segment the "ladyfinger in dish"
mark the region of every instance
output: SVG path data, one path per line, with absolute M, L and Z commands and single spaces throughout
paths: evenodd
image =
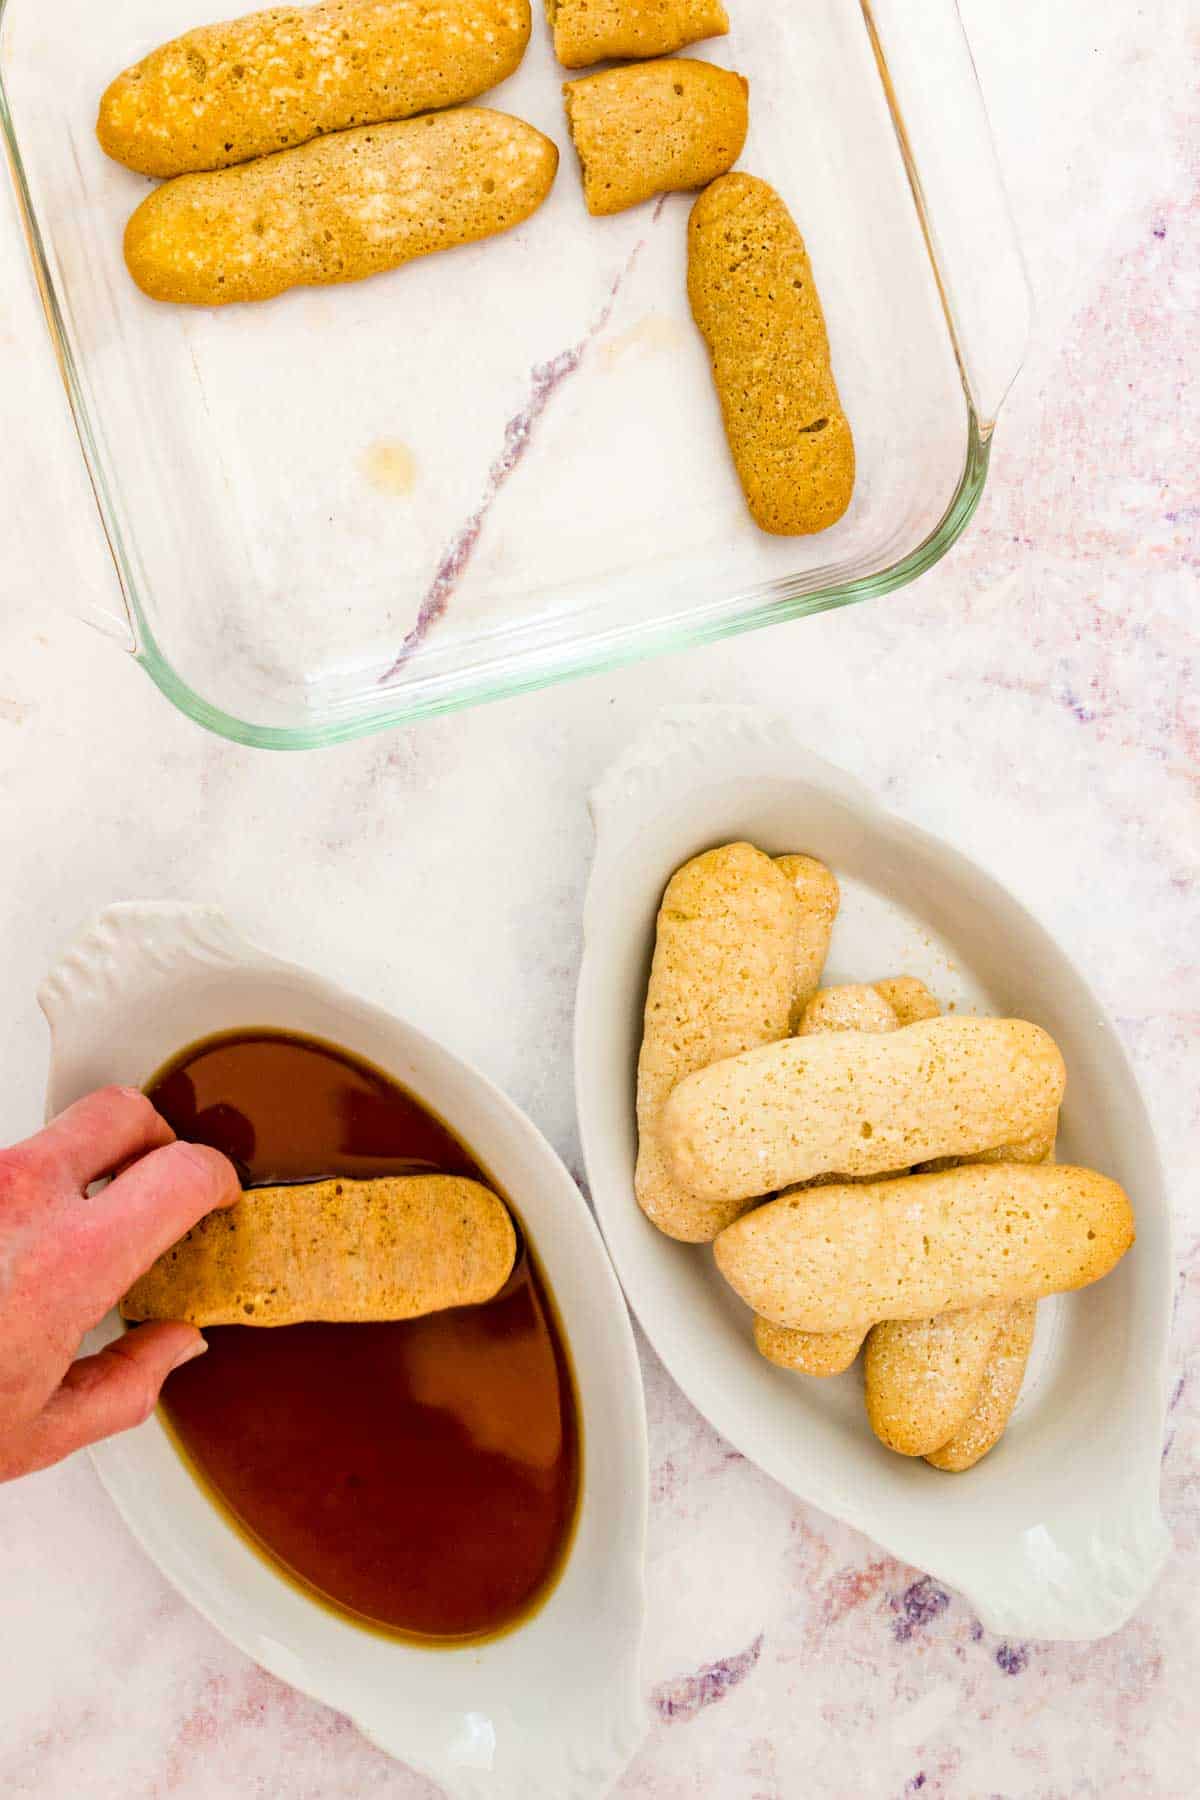
M 809 1036 L 828 1031 L 857 1031 L 867 1033 L 882 1033 L 896 1030 L 898 1025 L 896 1014 L 889 1002 L 872 986 L 861 984 L 846 984 L 817 990 L 805 1007 L 797 1035 Z
M 679 1084 L 663 1111 L 663 1135 L 674 1178 L 696 1194 L 735 1203 L 830 1172 L 854 1177 L 904 1168 L 938 1155 L 965 1156 L 1032 1134 L 1060 1105 L 1065 1082 L 1064 1062 L 1053 1040 L 1036 1025 L 1017 1020 L 941 1017 L 883 1034 L 847 1032 L 792 1038 L 706 1067 Z
M 1117 1183 L 1091 1170 L 1059 1165 L 991 1164 L 859 1185 L 829 1186 L 790 1193 L 751 1212 L 721 1233 L 714 1246 L 718 1268 L 740 1297 L 764 1319 L 810 1331 L 843 1331 L 887 1319 L 918 1319 L 1001 1301 L 1011 1303 L 1084 1287 L 1108 1274 L 1135 1239 L 1130 1199 Z
M 665 1100 L 680 1079 L 713 1060 L 750 1046 L 771 1042 L 787 1033 L 793 992 L 800 905 L 792 886 L 771 859 L 745 842 L 712 849 L 682 866 L 667 885 L 658 915 L 656 942 L 648 987 L 637 1081 L 638 1155 L 634 1187 L 640 1207 L 661 1231 L 683 1241 L 708 1241 L 743 1210 L 742 1204 L 700 1198 L 674 1180 L 665 1160 L 658 1128 Z
M 754 1327 L 755 1346 L 765 1359 L 782 1368 L 822 1378 L 841 1373 L 850 1368 L 857 1357 L 866 1335 L 866 1328 L 853 1328 L 847 1331 L 811 1332 L 777 1324 L 756 1316 Z
M 720 0 L 546 0 L 547 16 L 553 31 L 555 52 L 559 61 L 568 68 L 581 68 L 603 61 L 661 57 L 706 38 L 724 35 L 729 31 L 729 18 Z
M 965 1472 L 981 1460 L 997 1443 L 1005 1431 L 1022 1386 L 1036 1326 L 1036 1300 L 1022 1300 L 1010 1309 L 991 1348 L 983 1380 L 970 1413 L 948 1441 L 925 1454 L 925 1460 L 936 1468 L 950 1472 Z
M 712 183 L 693 206 L 689 228 L 688 289 L 693 316 L 709 350 L 727 438 L 752 517 L 763 530 L 777 535 L 801 535 L 822 531 L 836 522 L 850 505 L 855 479 L 854 442 L 834 378 L 824 317 L 803 238 L 777 192 L 762 180 L 737 172 Z
M 811 1333 L 759 1319 L 755 1321 L 755 1345 L 765 1358 L 781 1367 L 819 1377 L 840 1373 L 853 1364 L 866 1333 L 856 1328 L 846 1332 Z M 799 1034 L 806 1035 L 852 1029 L 895 1030 L 897 1019 L 890 1005 L 873 989 L 851 984 L 819 990 L 805 1008 Z
M 500 1198 L 475 1181 L 445 1174 L 358 1180 L 343 1178 L 247 1190 L 232 1208 L 208 1215 L 144 1274 L 125 1297 L 120 1308 L 127 1320 L 178 1319 L 202 1326 L 220 1324 L 282 1326 L 305 1321 L 382 1321 L 403 1319 L 492 1299 L 509 1277 L 517 1250 L 514 1225 Z
M 835 921 L 840 907 L 840 891 L 835 875 L 824 863 L 809 855 L 789 854 L 775 858 L 777 866 L 792 884 L 801 905 L 801 919 L 796 951 L 796 974 L 791 1026 L 793 1031 L 799 1030 L 805 1007 L 819 986 Z
M 664 192 L 700 188 L 729 169 L 741 153 L 748 127 L 748 84 L 742 76 L 695 59 L 668 59 L 625 66 L 563 85 L 568 124 L 581 164 L 586 205 L 592 216 L 611 215 Z
M 342 132 L 237 168 L 179 177 L 153 191 L 134 212 L 125 231 L 125 260 L 141 291 L 158 300 L 208 306 L 267 299 L 295 286 L 347 282 L 397 267 L 415 258 L 495 235 L 520 223 L 540 207 L 553 182 L 559 153 L 551 141 L 522 120 L 482 108 L 461 108 L 412 120 Z
M 402 118 L 471 100 L 505 79 L 521 62 L 531 31 L 530 0 L 328 0 L 325 4 L 280 7 L 188 32 L 157 49 L 115 78 L 101 100 L 96 132 L 103 150 L 137 172 L 160 177 L 220 168 L 293 147 L 328 132 Z
M 875 1434 L 888 1448 L 906 1456 L 922 1456 L 946 1443 L 968 1418 L 981 1391 L 997 1338 L 1012 1309 L 1007 1301 L 996 1301 L 977 1308 L 914 1320 L 887 1320 L 875 1326 L 867 1336 L 864 1369 L 867 1416 Z
M 875 990 L 891 1007 L 899 1027 L 938 1017 L 941 1012 L 940 1004 L 923 981 L 911 976 L 883 978 L 872 984 Z

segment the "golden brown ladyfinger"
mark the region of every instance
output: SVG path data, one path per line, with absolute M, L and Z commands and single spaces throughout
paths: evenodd
M 984 1382 L 998 1336 L 1012 1309 L 1006 1300 L 917 1320 L 887 1320 L 875 1326 L 867 1336 L 864 1366 L 866 1409 L 873 1432 L 887 1447 L 905 1456 L 922 1456 L 946 1443 L 971 1414 Z
M 735 1203 L 833 1171 L 851 1177 L 904 1168 L 938 1155 L 966 1156 L 1028 1135 L 1058 1109 L 1066 1079 L 1062 1057 L 1050 1036 L 1033 1024 L 1017 1020 L 941 1017 L 884 1034 L 845 1032 L 788 1039 L 712 1065 L 681 1081 L 663 1109 L 663 1139 L 675 1179 L 694 1193 Z
M 191 31 L 155 50 L 111 82 L 100 103 L 97 133 L 102 148 L 118 161 L 145 174 L 164 177 L 225 167 L 298 145 L 327 132 L 403 118 L 470 100 L 504 80 L 519 65 L 531 34 L 530 0 L 330 0 L 322 5 L 281 7 Z
M 714 182 L 694 204 L 689 227 L 688 290 L 694 318 L 708 346 L 729 445 L 752 516 L 761 529 L 781 536 L 822 531 L 840 519 L 851 501 L 855 477 L 854 443 L 832 370 L 825 322 L 804 241 L 781 198 L 766 182 L 738 172 Z
M 1036 1326 L 1036 1300 L 1023 1300 L 1010 1309 L 993 1345 L 984 1379 L 972 1411 L 954 1435 L 938 1448 L 925 1453 L 925 1461 L 943 1471 L 962 1472 L 974 1466 L 992 1449 L 1004 1433 L 1022 1386 Z
M 844 1372 L 854 1363 L 866 1335 L 865 1328 L 853 1328 L 846 1331 L 817 1333 L 780 1325 L 756 1316 L 754 1327 L 755 1345 L 761 1355 L 775 1365 L 789 1370 L 823 1378 Z
M 517 1242 L 511 1218 L 499 1198 L 477 1182 L 446 1174 L 360 1180 L 340 1179 L 247 1190 L 233 1208 L 208 1215 L 145 1273 L 123 1299 L 121 1310 L 127 1320 L 179 1319 L 201 1326 L 221 1324 L 280 1326 L 311 1320 L 358 1322 L 404 1319 L 490 1299 L 504 1286 L 513 1266 Z
M 811 1331 L 841 1331 L 886 1319 L 918 1319 L 1004 1300 L 1011 1303 L 1086 1286 L 1108 1274 L 1135 1239 L 1129 1198 L 1116 1182 L 1087 1169 L 1055 1165 L 990 1164 L 861 1185 L 828 1186 L 790 1193 L 747 1214 L 721 1233 L 714 1246 L 718 1268 L 740 1297 L 765 1319 Z
M 925 1020 L 938 1017 L 942 1011 L 940 1005 L 923 981 L 911 976 L 900 976 L 882 979 L 872 984 L 876 992 L 890 1004 L 900 1028 Z
M 421 256 L 491 236 L 518 224 L 540 207 L 554 180 L 558 153 L 553 143 L 524 121 L 487 109 L 461 108 L 406 121 L 342 132 L 240 167 L 180 177 L 151 193 L 130 218 L 125 235 L 125 261 L 136 284 L 153 299 L 207 306 L 266 299 L 295 286 L 345 282 L 388 270 Z
M 683 1241 L 707 1241 L 741 1212 L 741 1205 L 700 1199 L 674 1180 L 665 1163 L 658 1130 L 664 1102 L 680 1078 L 735 1049 L 774 1041 L 788 1031 L 800 909 L 794 889 L 772 860 L 745 842 L 708 851 L 684 865 L 669 881 L 658 914 L 656 943 L 647 994 L 637 1082 L 639 1145 L 635 1184 L 639 1206 L 660 1230 Z
M 566 68 L 581 68 L 603 61 L 662 57 L 701 40 L 727 34 L 729 27 L 728 15 L 720 0 L 546 0 L 547 16 L 553 30 L 555 54 Z
M 791 1025 L 793 1031 L 799 1030 L 805 1007 L 819 986 L 835 921 L 840 907 L 840 890 L 835 875 L 822 861 L 804 854 L 788 854 L 774 859 L 793 887 L 801 906 L 800 928 L 797 941 L 796 974 Z
M 663 192 L 700 188 L 730 168 L 742 151 L 748 127 L 748 83 L 740 75 L 694 59 L 669 59 L 625 66 L 563 85 L 568 124 L 581 163 L 586 204 L 593 217 L 614 214 Z
M 874 987 L 862 984 L 844 984 L 818 990 L 805 1007 L 797 1035 L 809 1036 L 828 1031 L 857 1031 L 867 1033 L 882 1033 L 897 1030 L 898 1023 L 894 1008 Z

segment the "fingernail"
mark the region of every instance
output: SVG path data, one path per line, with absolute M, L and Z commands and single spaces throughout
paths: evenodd
M 201 1337 L 188 1344 L 171 1365 L 172 1371 L 179 1368 L 207 1351 L 208 1347 L 207 1341 Z

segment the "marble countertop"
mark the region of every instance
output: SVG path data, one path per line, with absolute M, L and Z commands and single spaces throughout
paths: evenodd
M 580 1165 L 570 1081 L 570 1025 L 590 836 L 587 787 L 663 701 L 734 700 L 801 713 L 811 746 L 853 771 L 905 815 L 954 840 L 1009 885 L 1073 953 L 1117 1021 L 1152 1108 L 1178 1213 L 1181 1271 L 1163 1501 L 1177 1550 L 1169 1573 L 1129 1627 L 1093 1646 L 1003 1642 L 985 1635 L 962 1601 L 788 1495 L 731 1450 L 686 1403 L 643 1342 L 652 1460 L 645 1746 L 616 1791 L 632 1800 L 758 1800 L 1189 1795 L 1195 1791 L 1194 1700 L 1200 1673 L 1200 1229 L 1196 914 L 1200 719 L 1197 684 L 1195 413 L 1195 72 L 1178 0 L 1128 7 L 964 4 L 1039 301 L 1036 345 L 999 430 L 993 479 L 969 537 L 915 588 L 865 606 L 343 748 L 294 758 L 249 752 L 205 735 L 172 711 L 130 660 L 69 616 L 71 600 L 108 582 L 7 194 L 0 198 L 0 378 L 8 425 L 0 449 L 0 832 L 7 877 L 0 892 L 0 1142 L 24 1134 L 40 1117 L 47 1040 L 33 997 L 38 977 L 82 920 L 116 897 L 215 899 L 264 944 L 375 995 L 483 1066 L 535 1119 L 574 1169 Z M 0 1792 L 50 1800 L 382 1795 L 433 1800 L 429 1784 L 369 1748 L 346 1721 L 261 1674 L 176 1596 L 125 1533 L 84 1458 L 0 1491 L 0 1569 L 5 1647 L 0 1695 Z

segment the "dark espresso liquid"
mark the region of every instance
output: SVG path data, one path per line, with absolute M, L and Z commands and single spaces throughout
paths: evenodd
M 458 1640 L 495 1634 L 532 1611 L 563 1562 L 577 1506 L 581 1459 L 576 1404 L 565 1348 L 544 1282 L 526 1246 L 503 1292 L 489 1303 L 399 1323 L 207 1327 L 208 1354 L 171 1375 L 164 1392 L 164 1412 L 192 1462 L 260 1548 L 321 1597 L 381 1628 L 426 1638 Z M 149 1096 L 181 1137 L 216 1146 L 237 1161 L 245 1185 L 320 1178 L 440 1171 L 489 1180 L 443 1124 L 379 1071 L 322 1042 L 259 1031 L 206 1040 L 186 1052 L 150 1083 Z

